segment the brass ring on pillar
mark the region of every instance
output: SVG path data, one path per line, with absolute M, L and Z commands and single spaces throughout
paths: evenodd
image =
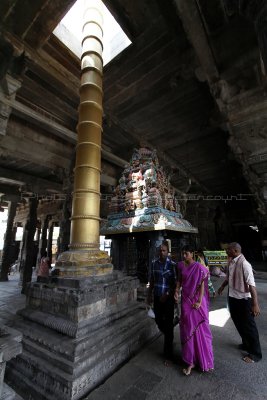
M 103 95 L 103 91 L 102 87 L 99 86 L 92 82 L 86 82 L 82 84 L 81 85 L 79 91 L 81 92 L 84 87 L 88 86 L 92 87 L 92 85 L 95 89 L 99 90 L 102 95 Z M 92 70 L 94 70 L 96 72 L 102 73 L 101 72 L 98 68 L 90 66 L 85 66 L 87 67 L 84 67 L 83 71 Z
M 97 73 L 102 77 L 103 74 L 101 70 L 98 68 L 94 66 L 84 66 L 81 71 L 82 73 L 85 72 L 90 71 L 90 70 Z M 94 85 L 100 89 L 103 95 L 103 91 L 101 87 L 92 82 L 87 82 L 85 83 L 84 83 L 80 86 L 79 91 L 81 91 L 84 85 Z M 91 55 L 91 52 L 90 53 Z
M 101 195 L 100 191 L 99 191 L 92 189 L 79 189 L 75 190 L 75 192 L 72 192 L 72 195 L 76 193 L 93 193 L 100 196 Z
M 93 118 L 100 124 L 101 124 L 103 112 L 103 107 L 96 102 L 94 101 L 88 100 L 84 100 L 86 101 L 81 102 L 79 106 L 79 118 L 84 120 L 86 117 Z
M 83 25 L 82 29 L 83 31 L 84 32 L 86 25 L 93 24 L 97 25 L 97 27 L 101 30 L 102 34 L 102 37 L 104 33 L 103 32 L 102 26 L 96 21 L 94 20 L 87 20 Z M 102 15 L 101 16 L 102 18 Z
M 97 144 L 93 142 L 85 141 L 77 143 L 76 148 L 81 145 L 85 144 L 89 144 L 93 146 L 98 147 L 101 151 L 101 146 L 100 146 Z
M 94 101 L 90 100 L 84 100 L 84 101 L 80 103 L 79 108 L 81 108 L 81 106 L 85 104 L 86 105 L 91 105 L 97 108 L 101 111 L 103 111 L 103 109 L 102 105 L 101 105 Z
M 103 59 L 101 54 L 96 50 L 90 49 L 83 49 L 82 52 L 82 58 L 83 58 L 89 55 L 89 54 L 92 55 L 92 54 L 96 56 L 98 56 L 101 61 L 101 63 L 103 63 Z M 85 71 L 82 68 L 81 72 Z M 103 75 L 101 71 L 101 76 Z
M 85 167 L 90 168 L 96 170 L 101 173 L 101 169 L 97 167 L 93 166 L 89 164 L 81 164 L 76 166 L 75 166 L 73 170 L 75 171 L 76 169 Z
M 99 221 L 101 221 L 101 218 L 94 215 L 74 215 L 76 216 L 72 216 L 70 219 L 70 220 L 85 219 L 91 219 Z
M 96 128 L 99 128 L 102 132 L 102 126 L 97 123 L 96 121 L 90 120 L 81 120 L 83 121 L 79 121 L 76 127 L 77 129 L 80 125 L 87 124 L 91 124 L 96 126 Z
M 85 52 L 82 58 L 81 63 L 81 73 L 87 69 L 90 68 L 97 73 L 102 76 L 103 74 L 103 68 L 102 57 L 98 54 L 94 54 L 90 53 L 90 55 Z
M 96 248 L 98 251 L 99 246 L 99 242 L 95 242 L 97 243 L 75 243 L 69 244 L 69 248 L 87 248 L 95 250 Z
M 91 38 L 99 42 L 102 48 L 102 52 L 103 50 L 103 44 L 101 38 L 100 38 L 95 34 L 89 34 L 85 35 L 82 41 L 82 46 L 87 39 L 91 39 Z M 86 25 L 87 25 L 91 22 L 87 22 Z M 96 22 L 95 25 L 99 26 Z
M 81 102 L 82 102 L 84 98 L 88 98 L 89 92 L 91 96 L 96 102 L 102 103 L 103 96 L 103 92 L 102 87 L 98 84 L 94 82 L 88 82 L 86 81 L 81 83 L 80 92 L 80 98 Z M 92 70 L 92 67 L 85 67 L 84 70 L 84 72 Z M 99 71 L 98 74 L 100 75 Z

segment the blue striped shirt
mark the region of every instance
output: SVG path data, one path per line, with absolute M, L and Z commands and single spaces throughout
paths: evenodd
M 152 263 L 151 273 L 151 277 L 150 281 L 154 281 L 154 296 L 161 296 L 171 290 L 173 290 L 176 283 L 176 264 L 168 256 L 165 261 L 161 262 L 159 258 Z

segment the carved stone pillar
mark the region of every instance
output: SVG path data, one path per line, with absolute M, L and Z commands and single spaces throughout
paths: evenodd
M 41 221 L 39 220 L 37 221 L 36 236 L 36 241 L 38 245 L 38 252 L 37 257 L 39 253 L 39 247 L 41 235 Z
M 34 238 L 37 222 L 37 201 L 34 197 L 29 200 L 29 212 L 26 223 L 23 238 L 24 244 L 23 242 L 23 247 L 21 256 L 22 280 L 22 293 L 25 293 L 27 284 L 31 282 L 32 274 L 32 269 L 35 263 Z
M 52 263 L 52 245 L 53 237 L 54 221 L 50 219 L 48 227 L 48 231 L 47 248 L 47 253 L 50 260 Z
M 39 239 L 38 254 L 37 259 L 37 263 L 36 261 L 37 267 L 40 260 L 47 248 L 47 233 L 49 221 L 50 216 L 45 216 L 41 221 L 41 235 Z
M 18 258 L 18 262 L 20 275 L 20 279 L 19 286 L 22 286 L 23 270 L 24 266 L 23 265 L 22 257 L 24 245 L 24 241 L 26 233 L 25 230 L 26 223 L 27 222 L 23 223 L 23 232 L 22 239 L 20 243 L 19 253 Z
M 207 201 L 203 201 L 200 205 L 198 212 L 198 225 L 200 242 L 199 245 L 201 248 L 205 248 L 208 249 L 213 248 L 214 241 L 212 244 L 210 241 L 210 237 L 209 233 L 212 228 L 213 228 L 214 224 L 211 218 L 211 221 L 210 218 L 210 210 Z
M 14 235 L 14 231 L 13 226 L 15 215 L 16 215 L 17 201 L 11 201 L 9 204 L 8 213 L 8 217 L 4 243 L 2 260 L 0 281 L 8 281 L 8 272 L 11 264 L 13 260 L 13 256 L 12 251 L 15 238 Z
M 62 216 L 60 222 L 60 226 L 59 235 L 57 243 L 57 259 L 59 255 L 60 254 L 67 251 L 68 249 L 69 242 L 70 238 L 70 224 L 71 210 L 70 194 L 69 196 L 66 192 L 66 197 L 63 203 L 62 214 Z

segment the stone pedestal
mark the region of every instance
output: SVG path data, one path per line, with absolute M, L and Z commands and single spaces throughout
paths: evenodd
M 48 283 L 33 283 L 28 287 L 26 308 L 18 313 L 25 318 L 18 322 L 18 327 L 23 333 L 23 353 L 15 360 L 8 364 L 7 373 L 8 379 L 19 394 L 30 393 L 31 399 L 46 400 L 72 400 L 79 399 L 88 393 L 138 350 L 144 343 L 158 333 L 155 322 L 147 317 L 146 312 L 136 300 L 137 287 L 139 283 L 136 278 L 125 276 L 116 271 L 111 274 L 100 278 L 93 277 L 87 278 L 54 278 Z
M 4 326 L 0 328 L 0 400 L 13 399 L 12 395 L 13 391 L 9 389 L 7 385 L 4 386 L 4 379 L 6 364 L 6 362 L 15 357 L 22 352 L 22 344 L 21 346 L 22 335 L 21 333 L 9 327 Z

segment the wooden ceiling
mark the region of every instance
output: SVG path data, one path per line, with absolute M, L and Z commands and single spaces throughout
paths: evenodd
M 105 3 L 132 41 L 132 45 L 104 67 L 103 168 L 107 175 L 118 178 L 124 161 L 129 159 L 135 146 L 150 146 L 157 149 L 160 161 L 170 172 L 173 185 L 180 191 L 216 196 L 243 193 L 255 195 L 255 207 L 262 213 L 266 212 L 265 190 L 267 178 L 266 110 L 265 75 L 255 28 L 248 15 L 240 15 L 234 1 L 218 0 L 106 0 Z M 5 178 L 10 177 L 15 180 L 29 182 L 31 177 L 41 180 L 43 188 L 52 189 L 62 182 L 71 167 L 75 149 L 80 67 L 79 60 L 51 33 L 72 5 L 74 0 L 1 0 L 0 26 L 1 30 L 0 53 L 1 60 L 0 71 L 1 84 L 0 115 L 3 120 L 0 139 L 0 192 L 4 193 L 7 185 Z M 18 86 L 12 95 L 13 82 L 9 77 L 13 78 Z

